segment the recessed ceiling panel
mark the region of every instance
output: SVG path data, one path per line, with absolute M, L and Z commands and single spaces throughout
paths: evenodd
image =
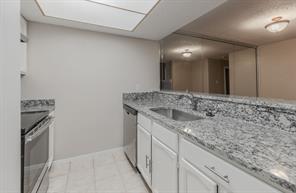
M 36 0 L 40 8 L 45 16 L 48 16 L 62 19 L 74 21 L 96 25 L 114 28 L 131 31 L 133 31 L 137 25 L 138 25 L 146 15 L 121 9 L 116 8 L 86 0 Z
M 101 2 L 94 2 L 95 0 L 74 0 L 21 0 L 21 14 L 29 21 L 49 24 L 80 29 L 102 32 L 126 36 L 154 40 L 160 40 L 185 25 L 220 5 L 224 3 L 227 0 L 159 0 L 151 10 L 146 14 L 139 14 L 143 10 L 129 8 L 121 6 L 121 8 L 116 8 L 116 6 L 111 4 L 105 5 Z M 116 13 L 105 16 L 102 13 L 106 11 L 105 7 L 116 9 Z M 48 8 L 45 7 L 46 2 L 54 2 L 62 4 L 58 4 L 59 8 L 52 6 Z M 141 1 L 154 2 L 157 0 L 122 0 L 122 2 L 127 1 L 137 3 Z M 94 8 L 93 4 L 104 6 L 104 8 Z M 118 10 L 125 11 L 122 15 L 118 13 Z M 89 3 L 87 7 L 92 6 L 90 9 L 84 8 L 87 3 Z M 134 30 L 130 31 L 136 24 L 138 24 Z M 67 6 L 69 1 L 74 5 Z M 114 1 L 116 0 L 108 0 L 108 2 Z M 83 4 L 84 6 L 80 6 L 79 4 Z M 149 10 L 147 7 L 145 11 Z M 133 9 L 129 11 L 128 9 Z
M 91 1 L 107 5 L 119 8 L 128 10 L 145 14 L 149 13 L 150 10 L 156 5 L 159 0 L 89 0 Z

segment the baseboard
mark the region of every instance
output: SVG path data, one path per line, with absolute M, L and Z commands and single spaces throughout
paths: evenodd
M 93 156 L 105 153 L 110 153 L 118 151 L 123 150 L 123 147 L 116 147 L 118 148 L 114 148 L 101 151 L 97 152 L 90 153 L 86 154 L 84 154 L 77 156 L 66 158 L 64 159 L 54 160 L 53 163 L 59 163 L 68 162 L 72 160 L 84 158 L 90 157 L 94 157 Z

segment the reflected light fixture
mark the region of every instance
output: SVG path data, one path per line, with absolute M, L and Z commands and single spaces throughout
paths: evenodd
M 282 17 L 277 17 L 273 18 L 271 23 L 265 26 L 265 29 L 271 32 L 276 33 L 281 31 L 285 29 L 288 25 L 290 21 L 288 20 L 282 20 Z
M 188 50 L 190 49 L 186 49 L 183 53 L 182 51 L 182 56 L 186 58 L 188 58 L 192 56 L 192 52 L 190 51 Z

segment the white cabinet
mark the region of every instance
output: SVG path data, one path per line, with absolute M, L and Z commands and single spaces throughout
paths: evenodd
M 164 144 L 175 152 L 179 151 L 178 150 L 178 137 L 176 133 L 174 133 L 166 128 L 154 122 L 153 121 L 152 128 L 152 135 Z
M 179 189 L 179 193 L 217 193 L 218 187 L 216 183 L 212 180 L 206 176 L 198 169 L 190 163 L 184 159 L 180 159 L 180 167 L 179 182 L 180 184 Z
M 25 75 L 27 72 L 27 43 L 21 42 L 20 43 L 21 58 L 20 71 L 21 75 Z
M 161 142 L 154 137 L 152 137 L 152 187 L 153 193 L 176 193 L 178 192 L 177 188 L 178 180 L 177 163 L 178 159 L 177 154 Z
M 140 113 L 138 117 L 137 151 L 138 161 L 137 166 L 146 182 L 154 193 L 260 193 L 281 193 L 269 185 L 248 174 L 242 170 L 234 166 L 223 160 L 199 146 L 194 144 L 170 130 L 157 123 L 152 121 Z
M 20 27 L 21 25 L 20 30 L 21 28 L 21 34 L 24 34 L 22 35 L 27 36 L 27 22 L 23 16 L 19 16 L 21 17 L 20 22 L 21 22 Z
M 177 165 L 178 161 L 177 148 L 178 141 L 177 138 L 177 134 L 173 133 L 165 128 L 153 122 L 148 118 L 142 115 L 143 114 L 138 114 L 137 145 L 137 166 L 143 177 L 150 188 L 152 189 L 153 193 L 178 193 L 178 170 Z
M 190 163 L 194 163 L 194 166 L 206 176 L 210 179 L 216 182 L 218 186 L 219 193 L 277 193 L 281 192 L 277 190 L 263 182 L 248 174 L 214 155 L 192 143 L 184 139 L 180 139 L 180 164 L 184 165 L 184 159 Z M 180 177 L 180 181 L 183 177 Z M 195 169 L 190 169 L 193 171 Z M 179 167 L 183 168 L 183 166 Z
M 151 134 L 145 129 L 140 125 L 138 123 L 137 132 L 137 166 L 143 177 L 148 185 L 151 186 L 151 141 Z
M 139 113 L 137 119 L 137 123 L 142 126 L 142 128 L 146 129 L 149 133 L 151 133 L 151 129 L 152 121 L 150 119 Z
M 20 23 L 21 28 L 21 32 L 20 37 L 21 38 L 20 43 L 20 50 L 21 54 L 20 67 L 20 71 L 21 75 L 25 75 L 27 72 L 27 22 L 21 15 L 21 20 L 20 18 L 21 24 Z
M 219 186 L 218 191 L 218 193 L 234 193 L 232 192 L 229 190 L 228 190 L 222 186 Z

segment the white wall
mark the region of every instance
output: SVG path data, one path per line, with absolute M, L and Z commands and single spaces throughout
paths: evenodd
M 296 78 L 295 74 L 296 70 L 296 56 L 295 52 L 296 48 L 296 38 L 274 43 L 261 46 L 258 47 L 259 87 L 259 97 L 278 98 L 285 99 L 296 100 L 296 91 L 295 86 Z
M 206 59 L 201 59 L 203 60 L 198 60 L 193 62 L 192 65 L 192 91 L 197 92 L 208 92 L 209 88 L 208 73 L 208 60 Z
M 172 85 L 174 90 L 181 91 L 188 91 L 192 90 L 192 65 L 190 62 L 184 61 L 173 61 L 172 64 Z
M 20 148 L 20 134 L 21 136 L 20 127 L 20 4 L 19 0 L 9 1 L 0 1 L 0 193 L 20 193 L 20 159 L 21 155 Z
M 230 84 L 230 95 L 249 96 L 255 97 L 257 96 L 257 92 L 256 73 L 257 75 L 256 68 L 256 50 L 252 48 L 247 48 L 249 49 L 246 49 L 230 53 L 229 56 L 229 62 Z
M 22 79 L 22 99 L 51 98 L 56 99 L 56 108 L 55 159 L 59 159 L 107 149 L 122 146 L 123 131 L 122 124 L 122 92 L 159 89 L 159 43 L 154 41 L 141 40 L 87 31 L 36 23 L 29 23 L 29 32 L 28 55 L 29 59 L 28 72 L 27 76 Z

